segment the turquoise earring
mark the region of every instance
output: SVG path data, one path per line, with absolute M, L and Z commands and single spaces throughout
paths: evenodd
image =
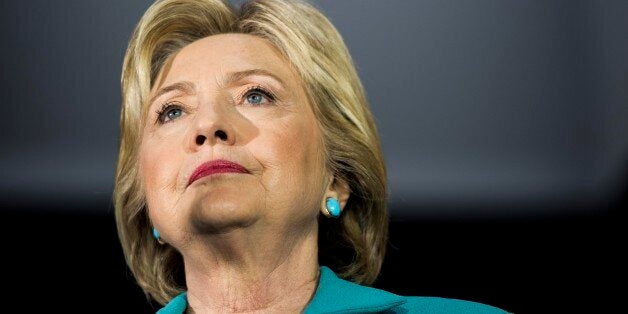
M 326 205 L 325 209 L 326 213 L 326 216 L 333 218 L 337 218 L 340 216 L 341 212 L 340 205 L 339 201 L 336 198 L 330 197 L 326 199 Z
M 152 232 L 153 237 L 157 240 L 158 243 L 164 245 L 162 244 L 166 244 L 165 243 L 160 236 L 160 234 L 157 229 L 153 227 Z

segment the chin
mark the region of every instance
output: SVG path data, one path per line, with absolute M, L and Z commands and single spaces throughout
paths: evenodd
M 255 210 L 254 206 L 245 200 L 241 192 L 238 197 L 228 194 L 210 193 L 197 200 L 196 205 L 192 207 L 190 215 L 190 222 L 195 231 L 199 233 L 223 233 L 234 229 L 247 227 L 254 223 L 259 217 L 259 210 Z

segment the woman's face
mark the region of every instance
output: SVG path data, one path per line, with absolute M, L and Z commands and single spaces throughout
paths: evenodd
M 315 224 L 330 178 L 325 168 L 322 140 L 317 121 L 298 77 L 291 69 L 289 64 L 275 48 L 264 39 L 245 34 L 223 34 L 203 38 L 185 47 L 165 64 L 151 91 L 139 155 L 140 173 L 152 222 L 168 243 L 183 245 L 196 233 L 222 233 L 239 228 L 254 228 L 273 232 L 297 232 Z M 199 165 L 216 160 L 224 160 L 239 164 L 244 168 L 237 171 L 218 163 L 218 172 L 188 183 Z

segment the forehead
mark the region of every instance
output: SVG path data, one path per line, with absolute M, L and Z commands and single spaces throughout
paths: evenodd
M 278 50 L 269 41 L 249 34 L 226 34 L 214 35 L 200 39 L 188 45 L 176 54 L 162 69 L 157 81 L 156 87 L 180 80 L 201 80 L 219 76 L 226 73 L 247 70 L 255 68 L 266 70 L 281 78 L 285 78 L 285 82 L 294 81 L 294 75 L 288 62 Z

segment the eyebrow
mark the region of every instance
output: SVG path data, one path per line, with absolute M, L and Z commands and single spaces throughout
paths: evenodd
M 284 86 L 284 81 L 276 75 L 266 70 L 257 68 L 256 69 L 252 69 L 235 72 L 228 73 L 225 79 L 222 83 L 225 85 L 228 85 L 243 79 L 248 76 L 256 75 L 267 76 L 272 78 L 277 81 Z
M 180 81 L 182 82 L 177 82 L 167 86 L 160 88 L 156 93 L 150 100 L 149 104 L 152 104 L 156 99 L 165 94 L 172 91 L 180 91 L 188 95 L 195 94 L 196 92 L 196 88 L 195 84 L 189 81 Z
M 273 73 L 263 69 L 256 68 L 252 69 L 228 73 L 225 78 L 220 85 L 227 86 L 241 80 L 246 77 L 254 75 L 258 75 L 267 76 L 272 78 L 277 81 L 284 86 L 283 80 Z M 172 91 L 180 91 L 187 95 L 191 95 L 196 93 L 196 85 L 189 81 L 180 81 L 167 86 L 160 88 L 150 100 L 151 105 L 156 99 L 165 94 Z

